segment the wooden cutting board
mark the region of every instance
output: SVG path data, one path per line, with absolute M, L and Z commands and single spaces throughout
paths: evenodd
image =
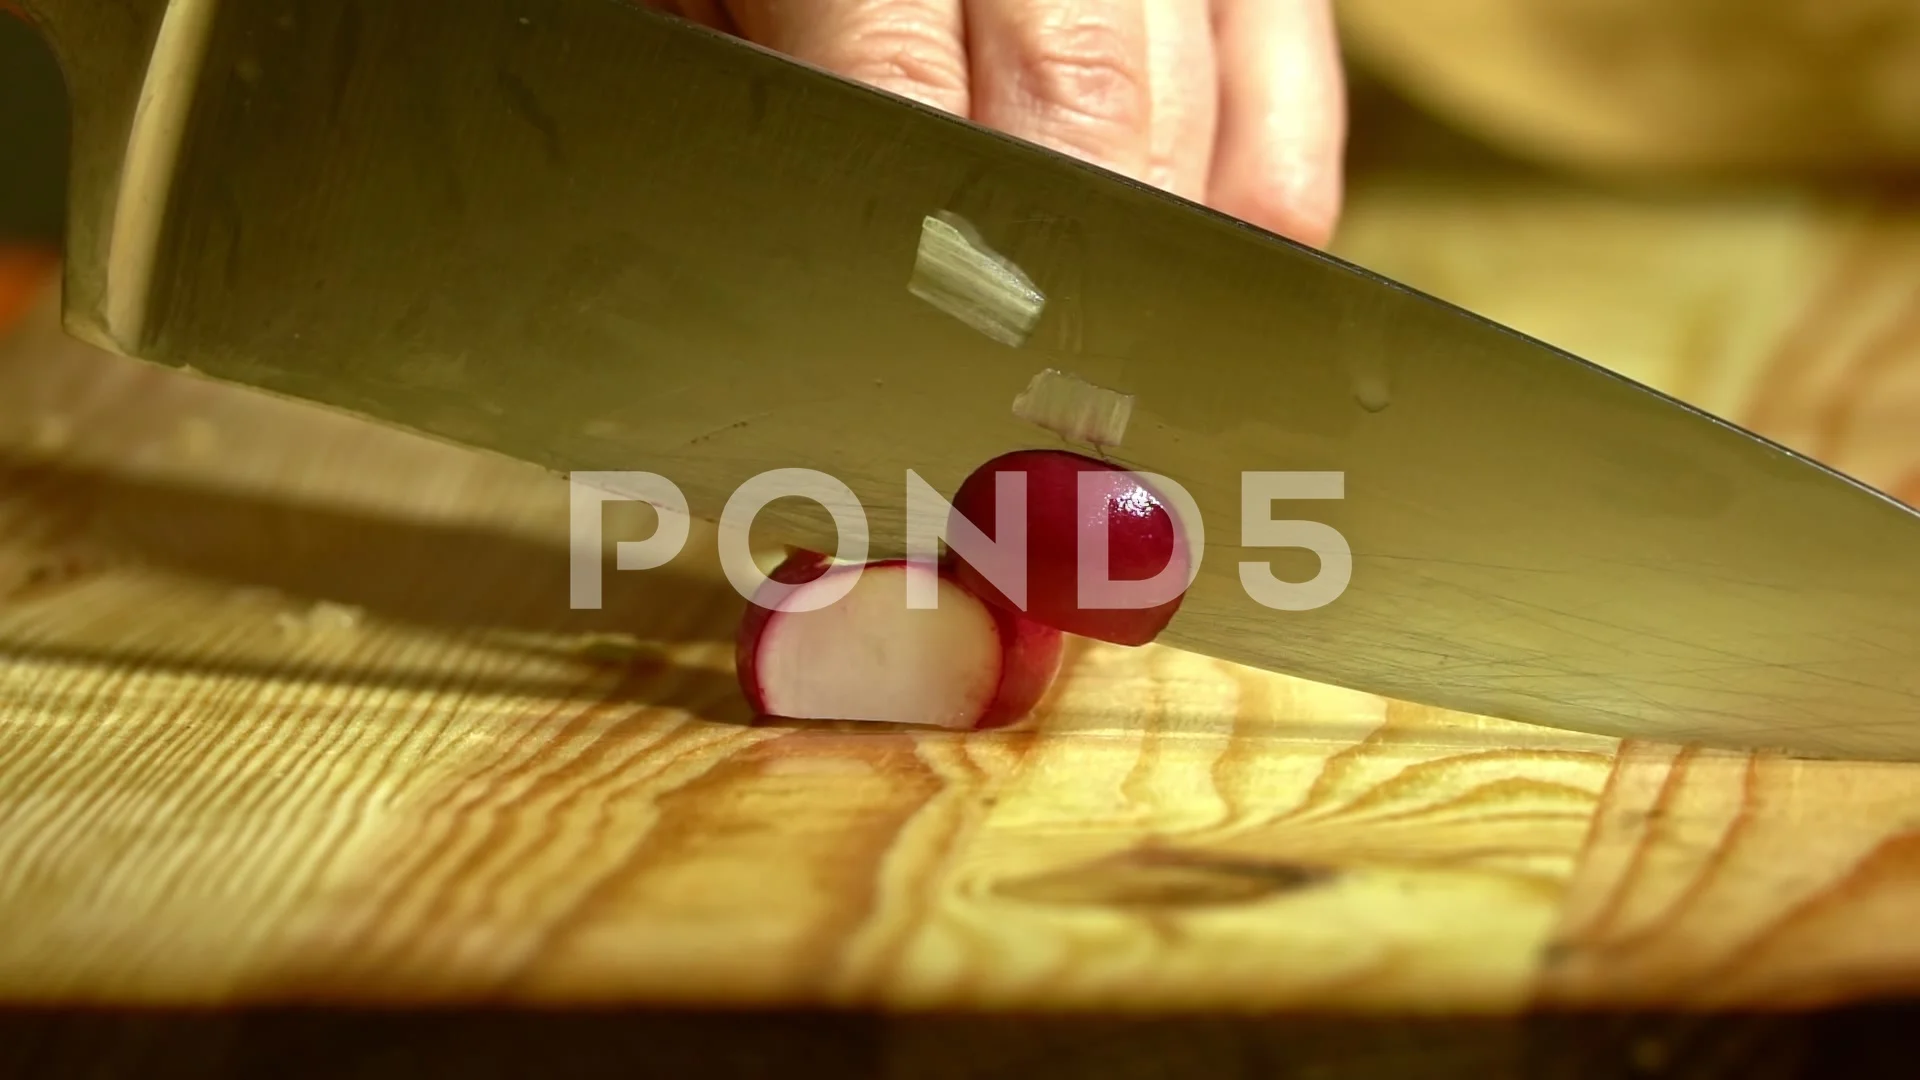
M 0 348 L 0 926 L 0 999 L 26 1001 L 510 1000 L 1069 1009 L 1244 1009 L 1511 1013 L 1544 1005 L 1804 1007 L 1920 988 L 1920 766 L 1803 762 L 1632 744 L 1405 705 L 1155 648 L 1078 647 L 1030 730 L 963 736 L 851 726 L 751 727 L 731 680 L 730 633 L 740 609 L 699 530 L 680 565 L 610 576 L 604 612 L 566 610 L 565 486 L 532 469 L 96 353 L 58 337 L 44 302 Z M 1911 499 L 1920 497 L 1920 204 L 1881 194 L 1768 190 L 1635 193 L 1589 189 L 1477 156 L 1416 125 L 1364 128 L 1341 253 L 1767 431 Z

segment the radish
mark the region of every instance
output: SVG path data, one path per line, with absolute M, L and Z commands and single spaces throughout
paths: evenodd
M 1129 647 L 1153 641 L 1177 613 L 1191 579 L 1190 548 L 1166 502 L 1138 475 L 1105 462 L 1061 450 L 1028 450 L 1009 453 L 991 460 L 966 478 L 952 500 L 949 537 L 957 535 L 960 517 L 991 539 L 997 539 L 996 475 L 1009 472 L 1025 477 L 1026 534 L 1024 566 L 980 565 L 953 549 L 955 577 L 986 602 L 1065 632 Z M 1026 604 L 1018 604 L 992 580 L 1025 569 Z
M 754 711 L 768 717 L 896 722 L 964 730 L 1003 726 L 1021 720 L 1047 692 L 1059 668 L 1062 649 L 1061 632 L 984 603 L 959 584 L 947 570 L 904 560 L 842 565 L 811 551 L 794 552 L 768 576 L 770 584 L 799 586 L 779 607 L 752 603 L 740 625 L 736 643 L 737 675 Z M 916 574 L 937 578 L 937 605 L 930 609 L 908 607 L 907 582 Z M 858 574 L 849 592 L 817 610 L 789 610 L 809 606 L 808 591 L 840 586 L 834 576 Z

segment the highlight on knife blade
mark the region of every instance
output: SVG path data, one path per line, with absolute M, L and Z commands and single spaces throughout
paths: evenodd
M 1024 344 L 1042 318 L 1047 297 L 1017 265 L 991 248 L 972 224 L 956 214 L 942 210 L 924 218 L 913 272 L 908 288 L 913 295 L 998 342 L 1016 348 Z
M 1120 447 L 1134 407 L 1134 396 L 1093 384 L 1073 374 L 1048 368 L 1037 373 L 1013 402 L 1013 412 L 1020 419 L 1055 432 L 1066 439 L 1108 449 Z

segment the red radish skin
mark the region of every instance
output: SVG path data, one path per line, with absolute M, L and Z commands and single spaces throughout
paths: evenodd
M 1002 455 L 980 467 L 963 482 L 952 500 L 953 515 L 964 517 L 989 537 L 997 538 L 996 474 L 1011 471 L 1026 476 L 1026 617 L 1065 632 L 1129 647 L 1151 643 L 1174 617 L 1184 599 L 1184 590 L 1171 600 L 1150 608 L 1082 608 L 1078 595 L 1078 555 L 1084 534 L 1094 526 L 1080 517 L 1078 479 L 1084 473 L 1104 474 L 1110 485 L 1105 493 L 1108 509 L 1109 577 L 1113 582 L 1152 580 L 1177 559 L 1184 570 L 1190 555 L 1176 521 L 1163 499 L 1134 474 L 1111 464 L 1069 452 L 1054 450 L 1024 450 Z M 956 576 L 971 592 L 1005 611 L 1020 612 L 1020 607 L 959 553 L 953 552 Z
M 758 646 L 768 623 L 779 612 L 758 603 L 749 603 L 736 632 L 736 676 L 744 693 L 755 714 L 767 715 L 766 703 L 759 690 L 758 665 Z M 786 585 L 802 585 L 817 579 L 832 565 L 832 560 L 824 554 L 795 549 L 767 575 L 770 583 Z M 770 590 L 764 585 L 759 592 L 762 597 Z
M 1025 718 L 1048 692 L 1057 676 L 1063 655 L 1064 635 L 1058 630 L 1026 618 L 1014 612 L 985 603 L 968 592 L 968 598 L 992 614 L 1002 642 L 1004 660 L 993 704 L 975 725 L 976 729 L 989 729 L 1011 725 Z
M 792 554 L 768 576 L 772 583 L 804 586 L 795 596 L 832 575 L 860 574 L 849 594 L 816 611 L 783 611 L 754 602 L 741 621 L 736 644 L 736 668 L 742 689 L 756 714 L 787 719 L 891 722 L 966 730 L 1006 726 L 1026 717 L 1050 688 L 1061 663 L 1061 632 L 988 605 L 970 593 L 947 571 L 896 559 L 857 565 L 836 564 L 821 554 L 803 551 Z M 938 603 L 935 609 L 908 608 L 906 582 L 914 573 L 939 575 Z

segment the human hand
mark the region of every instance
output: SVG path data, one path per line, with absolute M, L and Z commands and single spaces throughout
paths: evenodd
M 1346 118 L 1344 82 L 1328 0 L 651 0 L 657 6 L 827 69 L 1126 174 L 1305 243 L 1323 247 L 1331 238 L 1341 205 Z

